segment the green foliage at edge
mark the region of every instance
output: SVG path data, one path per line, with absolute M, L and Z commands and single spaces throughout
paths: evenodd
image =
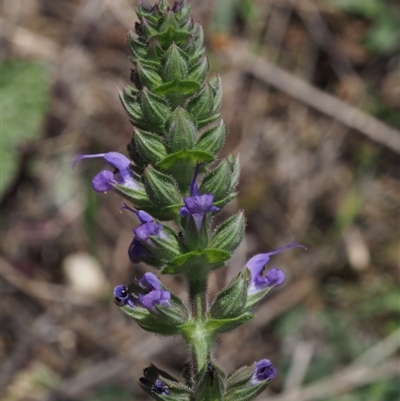
M 32 61 L 7 61 L 0 64 L 1 120 L 1 135 L 0 158 L 1 173 L 0 186 L 0 196 L 2 196 L 13 180 L 18 171 L 19 158 L 17 148 L 27 141 L 35 139 L 40 135 L 45 115 L 48 109 L 49 101 L 49 81 L 47 72 L 43 64 Z

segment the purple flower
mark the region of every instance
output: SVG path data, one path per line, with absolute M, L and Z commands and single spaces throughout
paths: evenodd
M 81 155 L 73 162 L 73 168 L 77 162 L 84 159 L 97 158 L 103 158 L 115 171 L 104 170 L 100 171 L 92 180 L 92 185 L 95 191 L 100 192 L 106 192 L 114 189 L 115 184 L 121 185 L 133 189 L 138 189 L 139 187 L 137 183 L 134 179 L 131 173 L 130 168 L 131 161 L 125 156 L 117 152 L 110 152 L 106 153 L 89 155 Z
M 169 393 L 169 390 L 167 385 L 161 381 L 162 380 L 157 379 L 154 384 L 151 388 L 151 391 L 157 394 L 166 395 L 170 394 Z
M 196 167 L 194 175 L 190 185 L 190 196 L 185 198 L 184 201 L 185 206 L 181 207 L 180 212 L 181 216 L 185 216 L 186 217 L 190 215 L 193 216 L 198 231 L 200 231 L 200 229 L 204 215 L 209 212 L 216 212 L 221 209 L 213 205 L 214 195 L 210 194 L 206 194 L 200 195 L 198 187 L 196 183 L 197 176 L 200 165 L 199 163 Z
M 154 256 L 151 251 L 147 249 L 145 245 L 152 246 L 152 244 L 150 236 L 158 236 L 163 237 L 162 228 L 162 224 L 156 223 L 151 215 L 144 211 L 138 211 L 131 208 L 124 203 L 124 206 L 119 209 L 121 210 L 125 209 L 135 214 L 138 218 L 141 224 L 138 228 L 132 230 L 135 236 L 130 245 L 128 252 L 129 257 L 132 263 L 138 263 L 143 260 L 150 258 Z
M 132 297 L 127 287 L 123 285 L 119 285 L 115 287 L 114 292 L 114 299 L 115 303 L 119 306 L 125 306 L 134 307 L 135 305 Z
M 257 362 L 254 371 L 253 375 L 251 379 L 251 383 L 252 385 L 256 385 L 260 383 L 265 380 L 269 381 L 274 379 L 276 375 L 276 370 L 268 359 L 264 359 Z
M 262 290 L 268 287 L 278 286 L 282 285 L 285 280 L 285 275 L 281 270 L 274 268 L 270 270 L 264 275 L 266 265 L 268 262 L 271 256 L 279 253 L 287 249 L 294 248 L 302 248 L 307 249 L 302 245 L 298 244 L 293 241 L 291 243 L 275 251 L 263 254 L 258 254 L 253 257 L 247 262 L 246 266 L 250 270 L 251 276 L 251 281 L 248 293 L 250 295 Z
M 140 304 L 145 308 L 154 312 L 156 312 L 155 305 L 167 306 L 166 307 L 170 306 L 170 300 L 171 296 L 170 292 L 163 289 L 159 280 L 154 274 L 150 273 L 145 273 L 143 277 L 138 281 L 139 284 L 146 293 L 145 295 L 139 294 L 138 296 Z
M 154 221 L 150 221 L 140 225 L 137 229 L 133 229 L 133 231 L 137 240 L 141 242 L 146 242 L 147 244 L 150 240 L 150 236 L 160 236 L 162 225 L 160 224 L 155 223 Z
M 134 238 L 129 247 L 128 252 L 129 257 L 132 263 L 139 263 L 144 260 L 154 257 L 154 255 L 139 241 L 135 238 Z

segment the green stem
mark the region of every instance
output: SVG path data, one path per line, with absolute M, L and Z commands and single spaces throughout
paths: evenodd
M 188 277 L 189 291 L 189 300 L 191 317 L 195 327 L 191 334 L 190 339 L 187 339 L 192 353 L 192 366 L 194 375 L 207 363 L 210 353 L 210 342 L 208 338 L 208 333 L 205 326 L 208 311 L 207 298 L 207 276 L 200 278 L 196 276 L 196 280 L 192 277 Z
M 207 309 L 207 277 L 203 280 L 194 280 L 191 278 L 189 278 L 189 297 L 190 309 L 192 317 L 197 320 L 205 320 L 208 310 Z

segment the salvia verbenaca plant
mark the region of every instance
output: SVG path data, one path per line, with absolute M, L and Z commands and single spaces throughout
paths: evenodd
M 228 202 L 235 198 L 239 175 L 239 159 L 232 155 L 218 161 L 217 156 L 225 141 L 227 129 L 220 112 L 222 93 L 221 82 L 218 75 L 207 80 L 209 65 L 204 46 L 202 26 L 190 17 L 190 8 L 185 0 L 177 1 L 171 6 L 164 0 L 153 5 L 141 0 L 137 10 L 139 21 L 127 35 L 132 57 L 131 85 L 126 85 L 120 94 L 121 101 L 133 126 L 133 133 L 127 148 L 129 157 L 113 151 L 105 153 L 79 156 L 76 161 L 93 158 L 102 158 L 112 170 L 102 170 L 92 180 L 93 189 L 99 192 L 115 191 L 133 206 L 124 203 L 123 210 L 134 214 L 141 224 L 133 230 L 133 239 L 128 251 L 129 258 L 134 263 L 144 262 L 163 274 L 183 276 L 187 282 L 188 299 L 183 301 L 166 288 L 154 273 L 148 272 L 141 278 L 126 285 L 118 285 L 114 290 L 115 303 L 146 331 L 167 336 L 182 336 L 190 350 L 190 361 L 180 380 L 152 365 L 146 368 L 139 383 L 152 399 L 168 401 L 251 401 L 265 389 L 277 373 L 269 359 L 263 359 L 227 375 L 216 364 L 213 357 L 213 346 L 218 335 L 231 331 L 255 317 L 254 310 L 271 288 L 283 285 L 285 274 L 277 268 L 265 269 L 270 257 L 287 249 L 303 246 L 293 242 L 278 250 L 253 256 L 239 274 L 210 302 L 207 295 L 207 282 L 210 272 L 224 267 L 243 238 L 245 230 L 245 218 L 242 210 L 214 228 L 213 218 Z

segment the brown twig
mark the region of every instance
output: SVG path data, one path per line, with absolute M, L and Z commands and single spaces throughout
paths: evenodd
M 365 135 L 370 139 L 400 154 L 400 132 L 396 129 L 386 124 L 350 105 L 329 94 L 324 92 L 304 81 L 263 59 L 263 58 L 252 55 L 246 44 L 237 42 L 227 50 L 230 58 L 235 69 L 241 69 L 247 73 L 252 75 L 259 80 L 280 90 L 320 112 Z

